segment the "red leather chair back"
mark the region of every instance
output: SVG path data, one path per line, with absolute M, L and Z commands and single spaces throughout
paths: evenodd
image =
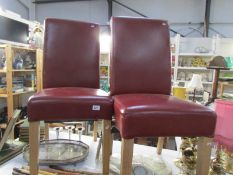
M 62 87 L 82 87 L 99 88 L 99 27 L 97 24 L 82 22 L 68 20 L 54 19 L 47 19 L 45 23 L 44 55 L 43 74 L 43 88 Z
M 112 95 L 131 93 L 145 93 L 166 94 L 170 94 L 171 82 L 170 48 L 169 39 L 169 28 L 166 21 L 140 18 L 127 18 L 113 17 L 111 22 L 112 36 L 112 49 L 110 63 L 110 90 Z

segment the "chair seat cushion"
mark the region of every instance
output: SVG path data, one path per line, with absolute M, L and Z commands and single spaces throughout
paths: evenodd
M 78 120 L 93 120 L 104 119 L 111 120 L 113 112 L 112 105 L 113 103 L 111 97 L 109 97 L 107 93 L 99 89 L 86 88 L 74 87 L 64 87 L 60 88 L 51 88 L 45 89 L 38 93 L 37 93 L 30 98 L 28 104 L 28 113 L 29 121 L 37 121 L 41 120 L 50 121 L 57 121 Z
M 167 95 L 147 94 L 124 94 L 114 96 L 114 106 L 116 121 L 118 127 L 120 131 L 123 138 L 128 139 L 136 137 L 142 137 L 165 136 L 188 136 L 192 137 L 197 136 L 213 136 L 215 128 L 216 118 L 215 112 L 203 106 L 190 102 L 184 101 L 172 96 Z

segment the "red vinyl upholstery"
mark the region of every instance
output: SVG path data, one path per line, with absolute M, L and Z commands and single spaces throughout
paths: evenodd
M 114 17 L 116 18 L 112 18 L 112 46 L 110 72 L 110 79 L 111 93 L 112 95 L 128 93 L 147 93 L 166 94 L 170 94 L 171 82 L 170 56 L 169 35 L 168 26 L 166 21 L 154 20 L 148 20 L 137 18 L 133 19 L 123 18 L 118 18 Z
M 47 19 L 45 23 L 44 53 L 43 76 L 43 88 L 62 87 L 80 87 L 99 88 L 99 33 L 99 26 L 96 24 L 74 21 L 69 20 L 53 19 Z
M 111 82 L 110 86 L 111 94 L 114 95 L 114 107 L 117 126 L 119 127 L 122 138 L 129 139 L 136 137 L 159 136 L 213 136 L 216 122 L 216 114 L 212 111 L 200 105 L 183 101 L 169 95 L 171 84 L 171 73 L 168 25 L 166 21 L 159 20 L 131 18 L 125 18 L 113 17 L 111 26 L 112 30 L 112 43 L 111 66 L 110 72 Z
M 45 89 L 35 95 L 31 97 L 28 107 L 28 113 L 30 117 L 29 120 L 47 120 L 51 121 L 74 120 L 88 120 L 90 119 L 95 120 L 102 119 L 111 120 L 112 113 L 112 101 L 111 97 L 109 97 L 107 93 L 99 89 L 86 88 L 72 87 L 63 87 L 61 88 L 51 88 Z
M 30 98 L 28 104 L 29 121 L 34 121 L 43 120 L 47 121 L 82 120 L 89 120 L 106 119 L 110 120 L 113 113 L 112 104 L 112 99 L 103 91 L 99 89 L 99 37 L 99 26 L 96 24 L 74 21 L 57 19 L 47 19 L 45 23 L 44 59 L 43 64 L 43 85 L 44 89 Z
M 188 136 L 192 137 L 203 136 L 209 137 L 213 136 L 215 128 L 215 119 L 216 115 L 213 111 L 203 106 L 189 102 L 184 101 L 172 96 L 156 94 L 126 94 L 122 95 L 116 95 L 114 98 L 114 108 L 116 112 L 116 120 L 121 133 L 122 137 L 128 139 L 136 137 L 142 137 L 165 136 Z

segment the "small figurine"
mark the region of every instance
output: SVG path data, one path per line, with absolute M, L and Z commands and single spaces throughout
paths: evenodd
M 180 80 L 185 81 L 185 73 L 183 72 L 179 72 L 178 75 L 177 79 Z
M 4 69 L 6 66 L 6 60 L 4 54 L 0 59 L 0 69 Z
M 206 67 L 207 65 L 207 64 L 204 60 L 204 59 L 200 57 L 196 57 L 192 59 L 192 64 L 191 62 L 192 67 Z
M 190 81 L 192 79 L 193 73 L 188 73 L 186 77 L 186 81 Z
M 27 69 L 33 69 L 34 65 L 33 67 L 33 63 L 29 55 L 27 55 L 24 61 L 24 68 Z
M 13 68 L 16 69 L 23 69 L 23 60 L 20 54 L 18 54 L 18 56 L 17 54 L 13 63 Z

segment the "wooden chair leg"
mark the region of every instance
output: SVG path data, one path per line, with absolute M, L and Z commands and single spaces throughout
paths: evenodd
M 47 123 L 45 123 L 45 140 L 49 140 L 49 124 Z
M 157 149 L 157 154 L 160 155 L 161 155 L 164 143 L 165 139 L 165 137 L 160 137 L 158 138 Z
M 131 175 L 132 173 L 132 165 L 133 153 L 134 139 L 122 139 L 121 154 L 121 164 L 120 175 Z
M 98 121 L 94 121 L 93 132 L 93 139 L 95 143 L 97 141 L 97 137 L 98 125 Z
M 29 154 L 30 154 L 29 158 L 30 174 L 33 175 L 37 175 L 38 173 L 38 168 L 39 164 L 38 162 L 39 154 L 39 150 L 40 132 L 40 122 L 38 121 L 34 121 L 36 122 L 29 122 L 29 142 L 30 150 Z
M 102 163 L 103 175 L 109 175 L 110 156 L 111 142 L 110 144 L 111 140 L 111 120 L 104 120 L 103 123 L 103 140 L 102 157 Z
M 110 157 L 112 154 L 113 146 L 113 142 L 114 134 L 111 134 L 110 141 Z
M 197 155 L 197 173 L 195 174 L 200 175 L 208 175 L 210 163 L 211 155 L 211 146 L 212 140 L 211 138 L 201 137 L 198 140 L 198 145 L 197 150 L 198 148 Z

